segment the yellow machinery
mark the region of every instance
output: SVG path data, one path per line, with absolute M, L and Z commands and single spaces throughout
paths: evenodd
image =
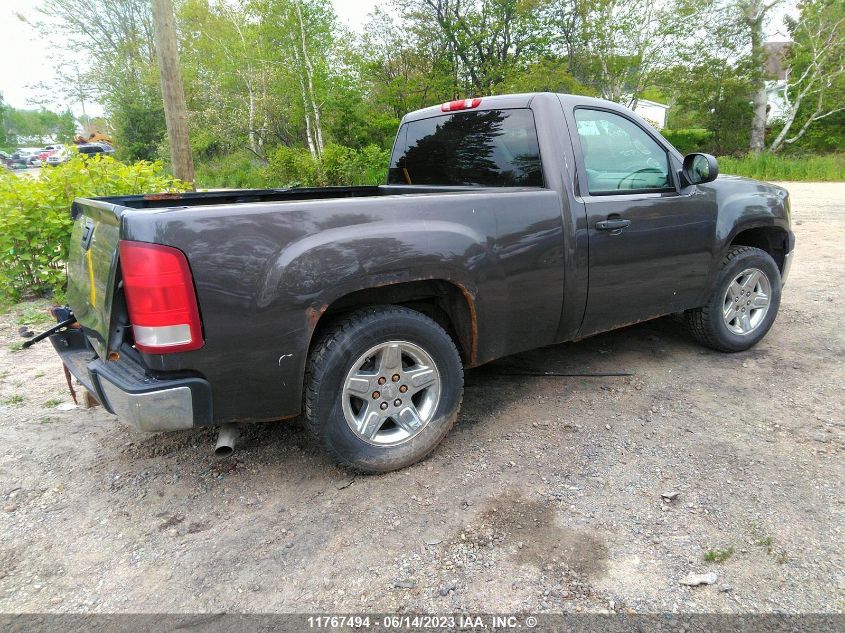
M 111 137 L 98 131 L 90 133 L 87 137 L 81 135 L 76 137 L 74 140 L 74 143 L 79 144 L 101 142 L 107 143 L 110 145 L 112 145 Z

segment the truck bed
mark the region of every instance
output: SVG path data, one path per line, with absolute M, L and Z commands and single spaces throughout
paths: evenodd
M 182 250 L 191 268 L 203 327 L 205 344 L 197 351 L 136 355 L 151 379 L 199 378 L 213 385 L 213 423 L 276 418 L 297 414 L 301 404 L 301 378 L 312 333 L 323 312 L 340 297 L 371 288 L 428 280 L 448 280 L 452 290 L 443 292 L 444 300 L 464 305 L 468 364 L 476 364 L 501 355 L 503 349 L 527 348 L 552 339 L 559 325 L 563 290 L 562 201 L 557 191 L 538 187 L 479 187 L 385 185 L 370 187 L 246 190 L 79 199 L 74 202 L 74 226 L 70 244 L 68 301 L 99 359 L 125 358 L 131 343 L 118 251 L 120 240 L 160 244 Z M 532 315 L 533 327 L 526 332 L 522 318 L 486 318 L 515 303 Z M 236 396 L 246 390 L 259 395 L 245 400 Z
M 131 209 L 140 209 L 183 208 L 189 207 L 218 205 L 245 204 L 259 202 L 268 203 L 370 197 L 391 195 L 472 191 L 484 190 L 482 187 L 449 187 L 381 185 L 371 186 L 259 189 L 227 190 L 192 192 L 181 192 L 93 198 L 93 200 Z M 74 203 L 74 219 L 79 205 Z

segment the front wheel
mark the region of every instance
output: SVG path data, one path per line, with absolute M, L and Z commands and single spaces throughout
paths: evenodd
M 305 411 L 306 425 L 339 463 L 362 472 L 387 472 L 405 467 L 422 459 L 435 448 L 454 424 L 463 394 L 463 370 L 459 354 L 451 338 L 441 326 L 421 313 L 400 306 L 382 306 L 363 309 L 346 316 L 320 338 L 310 356 L 306 380 Z
M 747 246 L 735 246 L 730 248 L 724 259 L 714 288 L 705 306 L 686 312 L 687 328 L 700 343 L 717 350 L 727 352 L 736 352 L 748 349 L 760 341 L 770 329 L 777 315 L 781 297 L 781 276 L 776 264 L 768 253 L 760 249 Z

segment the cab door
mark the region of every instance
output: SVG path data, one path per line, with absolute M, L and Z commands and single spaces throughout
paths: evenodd
M 624 111 L 589 107 L 577 107 L 573 110 L 579 196 L 585 205 L 589 240 L 589 287 L 587 304 L 580 332 L 582 336 L 700 305 L 704 298 L 711 264 L 717 209 L 713 196 L 695 186 L 678 188 L 676 161 L 662 139 Z

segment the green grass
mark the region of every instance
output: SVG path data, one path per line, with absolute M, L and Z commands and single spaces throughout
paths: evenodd
M 44 307 L 43 302 L 37 302 L 25 305 L 18 317 L 18 325 L 25 325 L 33 327 L 52 324 L 55 322 L 53 318 L 46 307 Z
M 764 536 L 756 539 L 755 542 L 756 545 L 765 549 L 767 553 L 771 553 L 773 546 L 773 541 L 772 537 L 768 536 Z
M 790 561 L 790 557 L 787 551 L 784 547 L 775 548 L 775 542 L 773 538 L 763 533 L 757 529 L 753 530 L 754 544 L 764 550 L 767 555 L 773 556 L 776 563 L 782 565 L 786 564 Z
M 733 555 L 734 551 L 734 547 L 730 547 L 723 549 L 709 550 L 704 554 L 703 561 L 710 563 L 722 563 L 728 560 Z
M 739 158 L 727 156 L 718 158 L 720 173 L 736 175 L 771 181 L 811 181 L 820 182 L 845 181 L 845 154 L 817 155 L 799 157 L 775 155 L 765 153 L 758 156 L 747 156 Z
M 55 399 L 50 399 L 44 403 L 44 407 L 49 408 L 54 408 L 61 404 L 61 400 Z
M 15 394 L 3 400 L 3 404 L 15 406 L 22 404 L 25 400 L 25 398 L 19 394 Z

